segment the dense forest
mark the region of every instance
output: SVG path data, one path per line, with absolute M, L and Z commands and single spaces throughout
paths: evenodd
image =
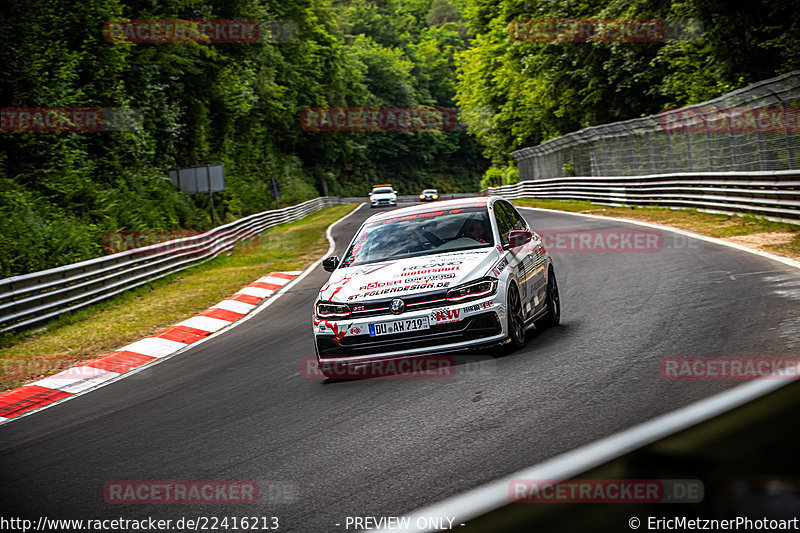
M 322 195 L 365 196 L 372 183 L 390 182 L 403 194 L 414 194 L 426 186 L 449 192 L 477 192 L 482 185 L 514 182 L 517 173 L 507 153 L 589 125 L 640 116 L 707 99 L 778 74 L 800 68 L 800 17 L 794 3 L 784 0 L 614 0 L 610 1 L 572 0 L 4 0 L 0 6 L 0 65 L 0 105 L 4 108 L 112 108 L 132 111 L 141 121 L 125 131 L 0 131 L 0 278 L 103 255 L 103 236 L 112 230 L 204 230 L 212 225 L 207 195 L 184 196 L 167 178 L 170 169 L 223 162 L 227 189 L 215 195 L 216 220 L 227 221 L 276 206 L 268 188 L 271 176 L 281 183 L 283 206 Z M 700 24 L 701 31 L 650 42 L 530 40 L 514 38 L 509 30 L 517 21 L 549 18 L 690 20 Z M 307 109 L 333 108 L 458 109 L 459 122 L 455 127 L 420 131 L 313 131 L 300 123 Z M 264 23 L 261 38 L 254 42 L 131 42 L 108 38 L 108 21 L 153 20 L 254 20 Z
M 508 153 L 585 127 L 639 117 L 704 101 L 777 75 L 800 69 L 800 10 L 794 0 L 470 0 L 464 12 L 470 34 L 475 36 L 468 50 L 460 54 L 456 102 L 471 133 L 475 134 L 493 164 L 482 185 L 515 182 L 516 169 Z M 529 38 L 530 33 L 515 31 L 520 21 L 543 20 L 663 21 L 674 30 L 661 32 L 662 39 L 645 40 L 604 39 L 601 32 L 597 40 L 539 40 Z

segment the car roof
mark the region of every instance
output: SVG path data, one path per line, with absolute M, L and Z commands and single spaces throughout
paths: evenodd
M 470 206 L 485 207 L 497 197 L 485 197 L 477 196 L 473 197 L 445 200 L 437 202 L 433 205 L 414 205 L 376 214 L 368 218 L 365 222 L 370 222 L 427 212 L 443 210 L 456 207 Z

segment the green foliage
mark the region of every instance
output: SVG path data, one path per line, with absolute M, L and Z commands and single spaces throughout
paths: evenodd
M 0 141 L 0 278 L 100 256 L 105 233 L 120 230 L 210 229 L 212 223 L 208 195 L 184 196 L 167 180 L 168 169 L 213 163 L 225 164 L 226 191 L 215 194 L 216 220 L 227 221 L 276 206 L 267 186 L 273 175 L 282 184 L 281 206 L 319 196 L 326 183 L 329 194 L 366 195 L 373 182 L 390 182 L 407 194 L 434 185 L 444 192 L 477 191 L 480 173 L 486 168 L 479 144 L 464 131 L 335 133 L 304 131 L 299 123 L 302 110 L 311 107 L 453 107 L 456 53 L 467 48 L 466 27 L 456 0 L 392 0 L 347 2 L 262 0 L 7 0 L 0 4 L 0 29 L 14 37 L 0 41 L 0 58 L 6 74 L 0 81 L 0 101 L 3 107 L 109 107 L 138 110 L 143 120 L 140 130 L 125 132 L 1 132 Z M 247 44 L 139 44 L 106 42 L 101 31 L 106 20 L 123 19 L 254 19 L 291 27 L 290 38 Z
M 503 167 L 493 166 L 487 169 L 481 182 L 481 189 L 485 189 L 489 187 L 496 187 L 518 183 L 518 170 L 514 163 L 510 163 Z
M 469 29 L 475 36 L 471 46 L 457 55 L 459 65 L 456 101 L 471 132 L 479 139 L 494 166 L 502 166 L 511 152 L 589 126 L 637 117 L 706 100 L 764 79 L 800 68 L 800 12 L 790 0 L 615 0 L 609 1 L 591 0 L 569 1 L 556 0 L 464 0 Z M 700 25 L 700 31 L 656 42 L 575 42 L 561 41 L 541 42 L 514 37 L 514 20 L 557 19 L 660 19 L 668 21 L 691 21 Z

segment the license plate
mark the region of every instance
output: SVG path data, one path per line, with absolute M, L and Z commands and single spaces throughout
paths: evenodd
M 369 328 L 370 336 L 377 336 L 395 334 L 413 331 L 426 330 L 430 328 L 429 324 L 428 317 L 422 317 L 418 318 L 408 319 L 369 324 Z

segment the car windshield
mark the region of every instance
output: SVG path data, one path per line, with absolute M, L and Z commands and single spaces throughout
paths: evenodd
M 392 193 L 394 191 L 390 188 L 386 187 L 383 187 L 379 188 L 373 189 L 372 193 L 375 194 L 375 193 L 380 194 Z
M 423 191 L 423 194 L 436 194 L 437 191 L 432 189 L 428 189 Z
M 494 244 L 489 217 L 486 206 L 463 208 L 458 207 L 441 210 L 434 210 L 376 220 L 362 227 L 359 234 L 353 241 L 344 256 L 343 267 L 418 256 L 481 248 L 491 248 Z

